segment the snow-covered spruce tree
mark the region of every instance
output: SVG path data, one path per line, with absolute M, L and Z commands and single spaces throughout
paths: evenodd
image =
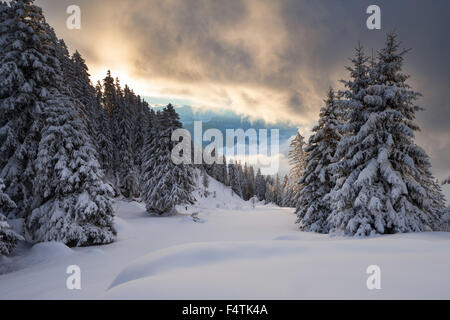
M 207 197 L 208 197 L 209 193 L 208 188 L 209 190 L 209 177 L 207 172 L 205 171 L 207 170 L 201 170 L 202 176 L 202 184 L 204 191 L 204 196 Z
M 291 168 L 289 174 L 290 178 L 293 180 L 299 181 L 302 175 L 302 174 L 306 167 L 306 157 L 304 149 L 305 145 L 304 138 L 298 131 L 296 135 L 290 144 L 290 148 L 288 153 L 288 157 Z
M 60 93 L 73 99 L 74 105 L 86 127 L 92 142 L 97 151 L 96 141 L 97 135 L 96 129 L 97 127 L 94 121 L 94 109 L 95 97 L 94 93 L 95 89 L 91 86 L 86 64 L 77 51 L 72 57 L 63 39 L 58 39 L 54 30 L 52 27 L 48 26 L 48 30 L 47 32 L 52 42 L 52 47 L 55 47 L 54 54 L 59 62 L 62 73 L 61 75 L 63 80 L 59 88 Z
M 289 181 L 289 182 L 284 191 L 283 201 L 282 206 L 285 207 L 295 207 L 297 203 L 296 196 L 294 190 L 294 186 L 299 182 L 295 182 Z
M 72 70 L 68 78 L 70 86 L 71 86 L 74 98 L 80 101 L 86 108 L 87 116 L 93 116 L 94 112 L 94 107 L 96 103 L 95 89 L 91 84 L 89 71 L 84 59 L 78 51 L 75 51 L 71 57 L 72 66 Z
M 52 47 L 56 48 L 54 53 L 60 64 L 60 67 L 62 71 L 63 81 L 64 84 L 63 88 L 60 88 L 61 93 L 72 97 L 73 95 L 72 88 L 70 84 L 70 79 L 73 78 L 73 73 L 74 73 L 72 60 L 71 60 L 69 51 L 66 44 L 64 40 L 58 39 L 54 30 L 51 26 L 48 26 L 47 32 L 52 42 Z
M 71 66 L 70 72 L 68 75 L 68 80 L 67 84 L 70 86 L 73 97 L 82 110 L 83 121 L 87 129 L 92 142 L 98 154 L 101 152 L 100 147 L 97 142 L 100 132 L 98 123 L 96 121 L 96 114 L 98 110 L 98 101 L 96 95 L 96 90 L 92 85 L 88 68 L 83 58 L 77 50 L 70 58 Z
M 234 192 L 235 175 L 234 171 L 235 171 L 234 161 L 232 160 L 230 160 L 227 165 L 227 169 L 229 180 L 229 185 Z
M 144 146 L 146 127 L 150 120 L 151 114 L 148 104 L 144 101 L 142 101 L 138 96 L 138 105 L 136 110 L 133 115 L 134 116 L 133 120 L 135 131 L 133 137 L 133 141 L 134 141 L 132 145 L 133 149 L 133 156 L 135 164 L 135 167 L 138 171 L 138 175 L 140 175 L 140 170 L 142 163 L 142 151 Z
M 325 106 L 321 109 L 319 122 L 317 126 L 313 128 L 313 133 L 305 150 L 307 155 L 306 162 L 306 167 L 301 176 L 299 182 L 303 187 L 299 193 L 298 201 L 296 204 L 296 212 L 298 216 L 298 222 L 301 230 L 322 233 L 328 233 L 330 228 L 327 219 L 331 211 L 329 202 L 323 199 L 334 188 L 334 183 L 330 166 L 333 162 L 336 149 L 341 137 L 338 131 L 341 126 L 341 120 L 339 112 L 339 102 L 336 100 L 334 91 L 330 87 L 325 102 Z
M 116 91 L 116 87 L 114 81 L 114 79 L 111 74 L 110 70 L 108 70 L 106 76 L 103 80 L 103 105 L 105 109 L 106 109 L 108 113 L 110 118 L 112 118 L 116 103 L 117 103 Z
M 5 191 L 15 203 L 16 207 L 5 210 L 4 214 L 10 217 L 24 217 L 31 212 L 31 206 L 33 198 L 33 182 L 35 175 L 34 160 L 37 154 L 41 128 L 41 113 L 55 87 L 56 79 L 55 67 L 60 63 L 54 56 L 53 41 L 48 34 L 49 28 L 39 7 L 35 6 L 31 0 L 16 0 L 8 3 L 0 2 L 0 149 L 0 176 L 4 181 L 6 187 Z
M 237 173 L 236 177 L 238 182 L 237 185 L 239 189 L 241 197 L 244 200 L 248 200 L 247 197 L 247 178 L 244 172 L 244 169 L 240 161 L 237 164 L 236 169 L 236 173 Z
M 120 81 L 117 77 L 114 81 L 113 88 L 114 92 L 113 95 L 114 99 L 112 102 L 112 109 L 111 124 L 112 128 L 114 152 L 113 162 L 114 178 L 115 176 L 114 183 L 115 187 L 118 194 L 122 194 L 123 188 L 122 190 L 123 185 L 120 177 L 122 161 L 121 158 L 121 147 L 120 142 L 122 139 L 121 134 L 123 131 L 121 130 L 122 120 L 124 116 L 124 109 L 125 111 L 123 93 L 120 83 Z M 105 91 L 107 88 L 105 85 Z
M 444 209 L 439 203 L 440 193 L 437 189 L 430 171 L 430 163 L 426 152 L 414 143 L 414 132 L 419 129 L 415 121 L 415 113 L 421 109 L 414 104 L 420 94 L 412 90 L 407 83 L 408 76 L 402 73 L 403 56 L 407 51 L 400 51 L 395 34 L 388 34 L 385 48 L 378 52 L 378 60 L 371 70 L 347 82 L 347 87 L 350 91 L 349 105 L 351 112 L 348 135 L 342 139 L 337 148 L 337 156 L 342 155 L 341 170 L 345 174 L 339 177 L 335 190 L 331 192 L 329 197 L 332 201 L 332 212 L 328 219 L 331 231 L 340 232 L 351 235 L 364 236 L 376 234 L 437 230 L 441 229 L 441 217 Z M 365 78 L 369 79 L 364 86 L 360 86 L 358 91 L 351 92 L 356 88 L 355 84 Z
M 13 231 L 9 226 L 3 212 L 6 209 L 15 208 L 15 203 L 10 199 L 8 195 L 3 192 L 5 186 L 4 185 L 2 180 L 0 178 L 0 256 L 7 255 L 11 254 L 13 250 L 16 246 L 18 241 L 22 239 L 22 237 Z
M 249 198 L 249 193 L 252 191 L 248 188 L 250 188 L 249 181 L 247 173 L 248 169 L 247 162 L 246 164 L 245 162 L 243 167 L 240 163 L 239 166 L 239 174 L 241 181 L 241 185 L 243 197 L 243 198 L 246 202 Z
M 281 201 L 280 206 L 285 207 L 287 207 L 288 199 L 290 196 L 290 188 L 289 177 L 286 175 L 285 175 L 282 180 L 281 185 Z
M 242 172 L 242 168 L 240 164 L 235 161 L 231 161 L 228 165 L 228 169 L 230 182 L 230 185 L 232 189 L 240 198 L 244 199 L 243 185 Z
M 220 155 L 218 154 L 214 163 L 212 173 L 213 173 L 212 177 L 218 181 L 224 184 L 225 184 L 224 171 L 224 166 L 227 165 L 223 163 L 225 162 L 219 163 L 220 157 Z M 222 158 L 221 161 L 224 161 L 224 156 L 221 157 Z
M 370 70 L 368 64 L 369 59 L 365 54 L 364 49 L 359 43 L 356 48 L 354 57 L 351 59 L 352 65 L 346 68 L 349 72 L 350 76 L 350 80 L 341 80 L 345 87 L 345 91 L 339 92 L 340 99 L 339 103 L 343 121 L 341 126 L 337 129 L 343 136 L 337 145 L 335 155 L 329 168 L 334 178 L 335 185 L 329 194 L 324 197 L 324 200 L 329 203 L 331 211 L 328 217 L 328 228 L 334 231 L 342 229 L 339 225 L 341 217 L 346 217 L 347 222 L 354 214 L 352 198 L 354 194 L 350 180 L 347 182 L 348 177 L 354 175 L 353 164 L 353 157 L 358 151 L 358 147 L 355 142 L 355 137 L 367 119 L 367 107 L 364 102 L 364 96 L 369 85 L 373 83 L 374 79 L 374 72 Z
M 215 162 L 209 164 L 205 162 L 201 165 L 201 170 L 207 171 L 205 172 L 212 177 L 214 177 L 214 170 Z M 216 149 L 216 145 L 211 145 L 213 146 L 208 146 L 203 148 L 202 152 L 204 153 L 207 152 L 215 159 L 216 159 L 216 153 L 217 155 Z
M 280 179 L 279 174 L 277 174 L 274 182 L 273 189 L 274 203 L 280 206 L 282 202 L 282 190 L 281 183 Z
M 143 198 L 144 182 L 145 182 L 143 178 L 145 168 L 144 165 L 144 160 L 146 156 L 146 152 L 150 152 L 150 149 L 154 139 L 155 139 L 157 131 L 157 121 L 158 117 L 154 110 L 150 109 L 147 116 L 142 119 L 142 127 L 141 129 L 143 133 L 143 139 L 142 146 L 139 152 L 141 165 L 138 169 L 139 174 L 138 177 L 139 189 L 141 198 Z
M 105 173 L 106 179 L 111 181 L 113 176 L 113 164 L 114 148 L 112 135 L 111 126 L 109 115 L 107 109 L 103 105 L 103 97 L 102 86 L 99 80 L 95 88 L 96 102 L 96 110 L 94 116 L 96 126 L 98 134 L 96 138 L 94 139 L 98 148 L 98 159 L 102 169 Z
M 246 163 L 244 167 L 244 173 L 246 180 L 246 200 L 250 199 L 254 196 L 255 192 L 255 175 L 253 166 L 249 165 Z
M 273 184 L 274 186 L 274 181 L 272 177 L 268 176 L 266 178 L 266 186 L 265 190 L 266 190 L 264 198 L 265 198 L 265 202 L 266 204 L 271 203 L 275 203 L 276 199 L 276 197 L 273 191 L 274 189 Z
M 139 195 L 138 184 L 137 169 L 134 162 L 132 145 L 133 143 L 131 111 L 135 98 L 128 86 L 125 86 L 123 96 L 119 86 L 117 89 L 118 95 L 120 98 L 120 103 L 117 104 L 116 109 L 118 131 L 117 140 L 118 156 L 116 168 L 117 172 L 120 190 L 123 196 L 130 199 Z
M 116 83 L 110 72 L 109 69 L 106 76 L 103 80 L 103 99 L 102 104 L 108 114 L 110 130 L 110 135 L 112 151 L 110 161 L 111 169 L 108 173 L 108 178 L 114 187 L 116 196 L 121 193 L 120 187 L 119 170 L 120 161 L 119 148 L 119 141 L 120 137 L 119 132 L 119 122 L 121 115 L 121 109 L 120 105 L 122 102 L 121 89 L 117 78 Z
M 227 167 L 227 161 L 225 155 L 221 156 L 223 157 L 222 164 L 218 165 L 220 172 L 219 177 L 220 175 L 220 182 L 222 182 L 225 186 L 229 186 L 229 179 Z
M 266 179 L 266 185 L 265 202 L 268 203 L 273 203 L 277 205 L 281 205 L 282 202 L 281 185 L 278 173 L 275 177 L 267 176 Z
M 260 169 L 258 169 L 255 179 L 255 195 L 258 197 L 259 201 L 265 200 L 266 188 L 266 182 L 265 178 L 262 174 Z
M 182 128 L 178 115 L 173 107 L 170 103 L 159 115 L 152 131 L 154 135 L 147 139 L 143 152 L 143 161 L 141 191 L 142 199 L 146 206 L 148 212 L 160 215 L 166 213 L 173 211 L 176 205 L 194 203 L 194 199 L 192 195 L 194 188 L 193 173 L 193 169 L 191 165 L 183 164 L 176 165 L 171 158 L 171 153 L 176 143 L 170 140 L 174 130 Z
M 224 164 L 219 164 L 220 160 L 224 161 L 222 160 L 226 159 L 222 156 L 220 154 L 216 144 L 213 144 L 213 145 L 205 147 L 204 152 L 208 152 L 214 159 L 214 162 L 210 164 L 204 163 L 201 166 L 201 170 L 205 170 L 208 175 L 213 178 L 220 182 L 224 183 L 223 168 Z
M 113 211 L 111 199 L 112 191 L 109 185 L 102 183 L 102 173 L 85 127 L 71 99 L 54 91 L 43 110 L 45 121 L 36 164 L 37 174 L 34 183 L 34 210 L 26 221 L 26 226 L 34 241 L 38 242 L 51 241 L 59 241 L 71 246 L 84 246 L 98 244 L 105 244 L 114 241 L 116 232 L 113 226 Z
M 304 137 L 298 132 L 297 132 L 296 136 L 291 140 L 288 156 L 289 163 L 291 167 L 289 174 L 290 185 L 288 193 L 288 198 L 283 199 L 283 206 L 296 207 L 300 191 L 302 187 L 299 182 L 302 174 L 305 169 L 306 165 L 306 157 L 304 149 L 305 145 Z

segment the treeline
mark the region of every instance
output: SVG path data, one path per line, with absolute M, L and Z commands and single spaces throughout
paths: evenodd
M 175 165 L 170 156 L 176 142 L 171 140 L 172 132 L 183 127 L 172 104 L 157 113 L 126 85 L 122 87 L 119 78 L 114 79 L 110 71 L 95 86 L 91 83 L 87 65 L 79 52 L 70 54 L 63 40 L 58 39 L 52 27 L 48 25 L 39 7 L 34 5 L 32 0 L 16 0 L 8 3 L 0 2 L 0 243 L 0 254 L 10 254 L 21 238 L 30 242 L 59 241 L 71 246 L 82 246 L 111 243 L 116 236 L 113 220 L 114 212 L 112 204 L 115 196 L 128 199 L 141 198 L 149 213 L 159 215 L 172 211 L 176 205 L 194 203 L 194 166 L 185 164 Z M 281 205 L 294 205 L 293 189 L 286 176 L 282 181 L 277 177 L 264 177 L 259 170 L 255 173 L 253 167 L 232 162 L 227 165 L 225 160 L 224 164 L 202 165 L 202 169 L 210 175 L 225 184 L 245 200 L 254 197 Z M 6 222 L 10 219 L 24 219 L 24 229 L 20 234 L 15 233 Z
M 284 207 L 295 207 L 298 201 L 299 193 L 301 186 L 299 180 L 305 168 L 305 154 L 304 149 L 305 147 L 304 138 L 298 133 L 292 140 L 290 145 L 289 158 L 291 169 L 289 174 L 282 177 L 278 174 L 274 176 L 263 175 L 260 170 L 247 163 L 242 164 L 240 161 L 232 160 L 227 160 L 223 154 L 221 161 L 216 160 L 213 164 L 206 164 L 198 165 L 197 167 L 226 186 L 230 186 L 233 191 L 241 198 L 246 201 L 255 198 L 266 203 L 272 203 Z M 215 150 L 213 150 L 211 155 L 215 156 Z
M 15 0 L 8 3 L 0 1 L 0 255 L 10 254 L 19 240 L 25 238 L 30 242 L 59 241 L 71 246 L 82 246 L 111 243 L 116 236 L 113 220 L 114 212 L 112 202 L 114 197 L 120 196 L 130 199 L 141 196 L 150 212 L 157 214 L 171 210 L 176 204 L 192 202 L 192 168 L 184 165 L 174 166 L 169 157 L 174 144 L 170 139 L 173 130 L 182 126 L 172 105 L 157 113 L 153 112 L 146 103 L 127 86 L 122 87 L 119 80 L 113 78 L 110 72 L 95 87 L 91 84 L 87 66 L 78 51 L 70 55 L 63 40 L 57 38 L 53 29 L 47 24 L 40 8 L 34 5 L 32 0 Z M 24 228 L 20 235 L 13 231 L 6 222 L 10 219 L 24 219 Z

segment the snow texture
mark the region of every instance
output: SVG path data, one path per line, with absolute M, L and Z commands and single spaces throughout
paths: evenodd
M 0 276 L 0 299 L 235 299 L 450 299 L 450 279 L 447 275 L 450 268 L 450 234 L 437 232 L 391 235 L 360 239 L 299 232 L 294 225 L 295 218 L 294 210 L 260 203 L 253 206 L 210 177 L 209 188 L 217 197 L 201 198 L 202 189 L 199 175 L 195 193 L 199 202 L 177 215 L 168 217 L 149 217 L 143 204 L 136 202 L 117 202 L 116 227 L 121 230 L 117 242 L 106 246 L 70 249 L 61 244 L 45 243 L 29 248 L 18 247 L 18 254 L 0 263 L 9 272 Z M 66 285 L 66 268 L 70 265 L 80 265 L 82 290 L 67 290 Z M 381 290 L 368 290 L 366 268 L 374 264 L 379 265 L 382 271 Z M 192 219 L 193 212 L 205 222 L 199 223 Z

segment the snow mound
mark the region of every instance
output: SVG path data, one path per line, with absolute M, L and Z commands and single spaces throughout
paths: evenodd
M 319 241 L 305 233 L 305 239 L 278 241 L 277 240 L 199 243 L 182 245 L 160 250 L 144 256 L 133 262 L 122 270 L 102 297 L 108 299 L 212 299 L 227 300 L 254 299 L 258 300 L 289 299 L 395 299 L 401 298 L 418 299 L 430 299 L 450 296 L 450 278 L 444 276 L 450 264 L 450 256 L 441 254 L 449 248 L 449 234 L 424 234 L 364 239 L 338 239 L 324 238 Z M 382 274 L 382 290 L 368 290 L 366 286 L 367 276 L 367 268 L 371 265 L 381 266 Z
M 48 262 L 59 258 L 68 256 L 73 254 L 75 252 L 63 243 L 55 242 L 43 242 L 34 245 L 30 250 L 28 254 L 19 262 L 22 267 L 30 266 L 44 262 Z
M 48 260 L 63 256 L 71 255 L 74 251 L 64 244 L 59 242 L 44 242 L 36 244 L 31 248 L 29 257 L 35 256 L 36 257 L 42 258 L 42 260 Z
M 36 244 L 30 248 L 23 243 L 21 246 L 19 246 L 21 254 L 10 258 L 5 258 L 0 260 L 0 274 L 16 271 L 43 263 L 51 262 L 60 258 L 70 256 L 75 252 L 63 243 L 55 242 L 45 242 Z
M 119 234 L 125 231 L 129 226 L 129 225 L 125 220 L 121 218 L 116 216 L 115 218 L 114 216 L 114 225 L 116 230 Z
M 273 256 L 295 254 L 305 251 L 305 248 L 297 243 L 285 244 L 287 243 L 280 244 L 269 241 L 261 242 L 227 242 L 193 243 L 171 247 L 153 252 L 138 259 L 133 262 L 127 267 L 123 269 L 112 283 L 110 289 L 128 282 L 149 277 L 177 269 L 182 269 L 222 263 L 234 260 L 245 260 L 266 259 Z

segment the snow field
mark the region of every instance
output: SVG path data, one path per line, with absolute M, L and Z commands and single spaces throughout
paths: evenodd
M 137 202 L 117 202 L 115 224 L 119 232 L 118 240 L 110 245 L 71 249 L 59 243 L 42 243 L 29 248 L 21 244 L 16 255 L 0 262 L 8 272 L 0 276 L 0 299 L 295 299 L 435 299 L 450 298 L 450 254 L 450 233 L 428 233 L 406 234 L 368 238 L 333 237 L 311 233 L 299 232 L 294 224 L 296 217 L 291 209 L 259 204 L 255 207 L 232 194 L 230 190 L 211 179 L 210 192 L 216 191 L 216 197 L 200 198 L 195 205 L 179 209 L 179 215 L 164 217 L 152 217 L 147 214 L 143 205 Z M 78 265 L 81 269 L 82 290 L 67 290 L 66 285 L 68 265 Z M 368 290 L 366 269 L 370 265 L 378 265 L 381 269 L 381 290 Z M 192 216 L 194 212 L 198 218 L 196 223 Z

